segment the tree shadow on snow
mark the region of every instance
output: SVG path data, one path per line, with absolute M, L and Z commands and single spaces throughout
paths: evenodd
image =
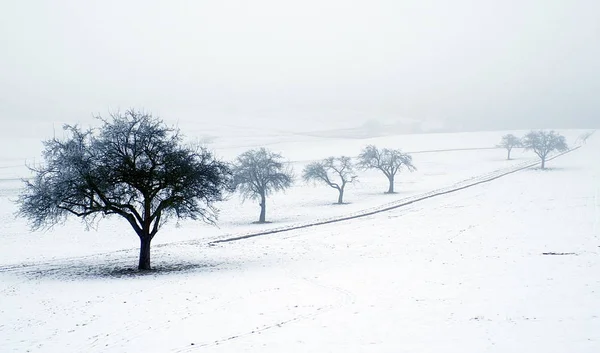
M 540 167 L 531 168 L 529 169 L 535 171 L 540 172 L 557 172 L 574 171 L 578 171 L 583 169 L 579 167 L 559 167 L 547 166 L 544 170 Z
M 524 160 L 527 158 L 519 157 L 512 157 L 509 159 L 506 158 L 506 154 L 504 157 L 491 157 L 486 159 L 487 161 L 494 162 L 514 162 L 522 160 Z
M 94 262 L 89 262 L 85 259 L 73 260 L 61 263 L 43 264 L 20 268 L 21 269 L 13 271 L 31 279 L 47 279 L 63 281 L 72 281 L 106 279 L 130 279 L 150 276 L 155 277 L 194 272 L 212 272 L 223 268 L 224 265 L 234 265 L 222 262 L 196 261 L 155 261 L 152 270 L 140 271 L 135 264 L 137 259 L 131 258 L 124 258 L 119 260 L 113 259 L 109 260 L 104 263 Z
M 410 191 L 403 189 L 404 190 L 399 190 L 392 192 L 394 193 L 390 193 L 387 191 L 381 191 L 383 190 L 365 192 L 360 195 L 373 196 L 386 196 L 390 198 L 392 198 L 396 197 L 400 199 L 406 197 L 411 196 L 415 194 L 415 190 L 411 189 Z M 418 192 L 425 192 L 429 190 L 422 190 L 424 191 L 419 190 Z

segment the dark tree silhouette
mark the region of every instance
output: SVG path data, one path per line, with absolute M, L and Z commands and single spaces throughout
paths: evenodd
M 521 139 L 512 134 L 508 134 L 503 136 L 499 145 L 497 146 L 503 148 L 507 150 L 507 160 L 511 160 L 511 152 L 513 148 L 522 147 L 522 144 Z
M 567 150 L 568 148 L 565 137 L 553 131 L 531 131 L 523 138 L 523 145 L 527 150 L 531 150 L 535 152 L 541 160 L 541 168 L 545 169 L 547 157 L 551 152 L 556 151 L 562 152 Z
M 361 152 L 358 158 L 359 160 L 358 166 L 364 169 L 378 169 L 386 176 L 389 182 L 389 187 L 387 193 L 393 193 L 395 192 L 394 188 L 395 176 L 399 170 L 403 167 L 412 172 L 416 170 L 416 168 L 412 162 L 412 157 L 408 154 L 402 153 L 402 151 L 397 149 L 389 149 L 385 148 L 380 150 L 374 145 L 367 145 Z
M 29 219 L 33 229 L 48 228 L 65 221 L 70 214 L 79 217 L 88 225 L 105 216 L 117 215 L 126 219 L 139 237 L 141 243 L 138 269 L 150 270 L 150 244 L 162 225 L 171 217 L 196 219 L 215 224 L 217 212 L 212 203 L 221 200 L 230 183 L 230 170 L 226 164 L 218 161 L 207 149 L 183 146 L 179 130 L 167 127 L 161 120 L 141 112 L 130 110 L 123 114 L 111 114 L 111 121 L 100 118 L 102 125 L 97 129 L 83 130 L 77 126 L 66 125 L 67 136 L 63 139 L 53 138 L 44 142 L 44 164 L 31 168 L 35 177 L 27 182 L 18 200 L 20 206 L 18 214 Z
M 250 150 L 240 155 L 237 159 L 233 169 L 233 187 L 241 192 L 244 198 L 259 199 L 260 201 L 259 205 L 261 209 L 258 223 L 264 223 L 266 220 L 266 198 L 271 193 L 284 190 L 292 185 L 293 181 L 293 172 L 288 164 L 284 163 L 281 155 L 270 151 L 264 148 L 254 150 Z
M 338 191 L 338 204 L 342 204 L 343 202 L 344 191 L 347 184 L 355 181 L 357 177 L 355 176 L 354 166 L 350 157 L 343 156 L 339 157 L 330 157 L 319 162 L 314 162 L 307 165 L 303 171 L 303 179 L 307 182 L 322 182 Z M 335 178 L 336 180 L 331 180 Z

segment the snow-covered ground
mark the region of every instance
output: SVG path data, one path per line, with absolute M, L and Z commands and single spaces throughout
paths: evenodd
M 319 138 L 297 134 L 260 133 L 260 131 L 235 131 L 226 131 L 209 146 L 218 155 L 229 161 L 249 148 L 257 148 L 257 141 L 263 141 L 269 148 L 281 153 L 290 160 L 299 179 L 303 167 L 307 162 L 335 155 L 356 156 L 365 145 L 374 144 L 380 147 L 400 148 L 413 154 L 414 162 L 419 171 L 412 173 L 401 172 L 396 179 L 396 194 L 386 195 L 387 180 L 379 171 L 359 171 L 359 182 L 348 186 L 345 195 L 345 205 L 332 205 L 337 199 L 337 191 L 322 185 L 307 185 L 300 180 L 284 193 L 275 194 L 267 200 L 267 219 L 271 224 L 260 225 L 250 224 L 258 218 L 259 210 L 257 202 L 250 200 L 242 203 L 238 195 L 231 195 L 228 201 L 216 204 L 221 210 L 218 227 L 192 222 L 181 221 L 177 226 L 173 223 L 166 224 L 153 241 L 154 245 L 191 240 L 215 239 L 350 214 L 425 193 L 466 180 L 536 160 L 533 152 L 513 151 L 513 160 L 505 161 L 505 151 L 501 149 L 465 150 L 422 153 L 428 151 L 493 147 L 505 132 L 492 132 L 387 136 L 369 139 L 341 139 Z M 138 240 L 125 220 L 119 219 L 108 219 L 101 222 L 97 230 L 86 231 L 77 218 L 48 232 L 29 232 L 25 219 L 15 219 L 15 201 L 21 184 L 19 178 L 29 175 L 24 162 L 40 161 L 41 143 L 30 136 L 14 135 L 0 139 L 0 166 L 0 232 L 3 238 L 3 253 L 0 257 L 0 265 L 86 255 L 138 247 Z M 189 126 L 185 131 L 190 139 L 201 137 L 202 133 Z M 570 141 L 575 141 L 582 131 L 563 131 Z
M 152 255 L 154 265 L 160 271 L 141 276 L 130 270 L 135 265 L 137 253 L 135 236 L 120 220 L 107 220 L 95 231 L 85 232 L 79 223 L 71 222 L 48 233 L 29 233 L 24 222 L 12 216 L 18 184 L 7 179 L 0 183 L 0 232 L 4 240 L 0 253 L 0 352 L 10 352 L 380 352 L 600 352 L 600 197 L 600 137 L 594 135 L 584 147 L 550 162 L 551 171 L 527 170 L 484 184 L 380 214 L 350 221 L 208 246 L 208 241 L 226 235 L 347 214 L 426 192 L 531 160 L 532 154 L 517 152 L 515 161 L 505 162 L 503 150 L 484 150 L 418 153 L 413 156 L 419 172 L 399 177 L 399 195 L 383 195 L 386 180 L 376 173 L 360 173 L 361 182 L 348 190 L 348 205 L 334 206 L 332 190 L 300 184 L 288 192 L 271 198 L 268 216 L 275 224 L 262 226 L 251 225 L 258 211 L 253 202 L 241 204 L 237 196 L 222 204 L 220 229 L 182 221 L 179 227 L 168 225 L 157 235 Z M 332 140 L 301 136 L 271 141 L 269 146 L 295 161 L 297 173 L 306 161 L 338 154 L 355 155 L 367 143 L 416 151 L 494 146 L 503 132 L 489 133 L 396 136 L 367 140 Z M 215 151 L 229 159 L 255 143 L 239 138 L 214 142 Z M 572 142 L 580 132 L 565 132 Z

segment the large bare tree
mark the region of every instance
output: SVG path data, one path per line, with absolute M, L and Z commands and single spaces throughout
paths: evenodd
M 358 165 L 363 169 L 376 169 L 381 171 L 388 179 L 389 185 L 387 193 L 395 193 L 394 186 L 396 173 L 404 168 L 411 172 L 416 170 L 416 168 L 413 164 L 411 156 L 398 149 L 389 149 L 385 148 L 380 150 L 375 145 L 368 145 L 363 149 L 358 157 L 359 161 Z
M 287 189 L 292 185 L 294 176 L 291 167 L 283 161 L 283 157 L 279 154 L 268 150 L 264 148 L 250 150 L 245 152 L 238 157 L 233 167 L 233 184 L 234 188 L 240 191 L 244 198 L 259 199 L 259 205 L 261 209 L 258 222 L 262 223 L 266 222 L 266 199 L 269 194 Z
M 313 181 L 323 183 L 337 190 L 338 192 L 338 204 L 342 204 L 346 185 L 355 181 L 357 177 L 354 170 L 354 166 L 350 157 L 344 156 L 339 157 L 330 157 L 318 162 L 312 162 L 305 167 L 303 171 L 303 179 L 307 182 Z
M 549 154 L 554 151 L 560 151 L 558 152 L 566 151 L 568 148 L 565 137 L 553 131 L 531 131 L 523 138 L 523 145 L 527 150 L 531 150 L 538 155 L 541 161 L 541 168 L 545 170 L 546 161 Z
M 44 163 L 31 167 L 35 177 L 27 182 L 18 200 L 20 204 L 19 214 L 29 219 L 33 229 L 48 228 L 65 221 L 68 216 L 78 216 L 89 225 L 99 218 L 115 215 L 125 218 L 141 240 L 138 269 L 151 270 L 150 255 L 150 244 L 162 225 L 171 217 L 197 219 L 212 223 L 216 221 L 217 212 L 213 204 L 222 199 L 230 184 L 230 169 L 226 164 L 218 160 L 208 150 L 198 147 L 185 146 L 178 130 L 167 127 L 161 120 L 143 112 L 130 110 L 122 114 L 112 114 L 110 120 L 99 118 L 103 124 L 97 129 L 82 130 L 79 126 L 65 126 L 66 138 L 55 138 L 45 141 Z

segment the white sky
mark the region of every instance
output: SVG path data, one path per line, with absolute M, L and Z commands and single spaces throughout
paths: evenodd
M 134 107 L 153 111 L 166 119 L 285 126 L 302 129 L 306 126 L 358 125 L 369 119 L 385 120 L 407 118 L 445 120 L 453 124 L 486 128 L 583 127 L 600 126 L 600 0 L 526 0 L 522 1 L 432 0 L 318 0 L 291 1 L 275 0 L 201 0 L 191 1 L 121 0 L 84 1 L 0 0 L 0 120 L 17 124 L 33 120 L 71 122 L 89 118 L 93 114 Z

